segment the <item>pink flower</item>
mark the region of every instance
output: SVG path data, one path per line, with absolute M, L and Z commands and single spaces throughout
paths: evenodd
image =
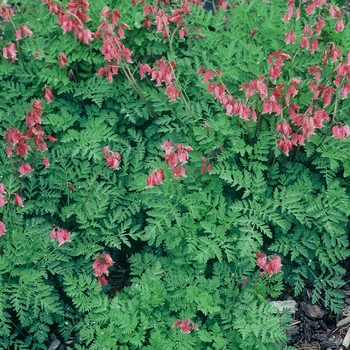
M 179 160 L 182 164 L 186 164 L 189 157 L 188 151 L 192 151 L 193 149 L 192 147 L 188 146 L 184 146 L 181 144 L 177 144 L 176 147 L 177 151 L 177 155 Z
M 308 38 L 304 36 L 301 41 L 300 44 L 300 48 L 304 48 L 308 49 L 310 45 L 309 43 L 309 39 Z
M 22 199 L 19 194 L 15 193 L 14 196 L 14 201 L 15 205 L 17 205 L 23 207 L 24 207 Z
M 279 66 L 271 66 L 269 73 L 269 77 L 273 80 L 276 81 L 279 75 L 280 76 L 281 74 L 281 70 Z
M 5 59 L 9 59 L 10 62 L 12 62 L 17 59 L 16 50 L 15 44 L 11 42 L 12 43 L 9 43 L 8 47 L 3 47 L 3 56 Z
M 341 93 L 342 99 L 346 99 L 348 94 L 350 93 L 350 83 L 345 83 L 342 87 L 341 89 Z
M 275 255 L 271 258 L 269 262 L 267 262 L 267 256 L 259 252 L 258 251 L 255 255 L 257 259 L 257 265 L 266 272 L 270 275 L 270 278 L 273 274 L 277 274 L 281 272 L 281 259 L 280 257 Z
M 179 98 L 180 94 L 180 92 L 176 87 L 171 84 L 169 84 L 166 88 L 166 90 L 165 91 L 168 96 L 170 101 L 174 101 L 175 99 Z
M 59 246 L 63 245 L 66 242 L 71 242 L 70 237 L 68 230 L 60 228 L 55 225 L 54 225 L 53 229 L 51 232 L 51 240 L 57 240 L 59 244 Z
M 330 55 L 332 58 L 332 62 L 334 62 L 339 58 L 342 56 L 342 51 L 334 44 L 333 44 L 330 50 Z
M 69 61 L 68 60 L 66 56 L 65 53 L 61 52 L 57 58 L 58 61 L 62 68 L 65 68 L 65 64 Z
M 103 276 L 99 277 L 97 281 L 103 286 L 108 284 L 108 281 L 106 277 L 104 276 L 106 275 L 101 275 Z
M 332 96 L 335 91 L 332 87 L 328 86 L 324 88 L 321 94 L 321 96 L 323 99 L 323 106 L 324 108 L 330 104 L 332 99 Z
M 202 66 L 196 73 L 196 74 L 200 74 L 206 71 L 206 67 L 204 66 Z
M 332 128 L 332 133 L 334 137 L 339 139 L 343 140 L 348 136 L 350 135 L 350 129 L 348 125 L 344 125 L 339 127 L 337 125 Z
M 6 227 L 4 223 L 1 221 L 0 222 L 0 236 L 1 236 L 5 235 L 6 231 Z
M 286 44 L 290 44 L 290 43 L 294 44 L 296 40 L 296 34 L 291 32 L 287 32 L 285 39 L 286 43 Z
M 159 184 L 165 179 L 164 171 L 160 168 L 158 168 L 151 174 L 147 177 L 147 187 L 157 186 Z
M 0 185 L 0 194 L 3 193 L 5 193 L 5 189 L 3 184 L 1 182 Z
M 278 139 L 277 142 L 278 148 L 283 151 L 288 156 L 289 156 L 289 152 L 292 148 L 292 144 L 290 140 L 289 139 L 281 138 L 283 139 Z
M 320 18 L 317 23 L 315 27 L 316 33 L 316 35 L 320 35 L 321 33 L 321 29 L 324 27 L 325 23 L 324 18 Z
M 51 165 L 50 164 L 48 158 L 47 157 L 43 159 L 43 163 L 46 169 L 47 168 Z
M 172 152 L 168 154 L 166 153 L 164 156 L 165 161 L 167 162 L 170 167 L 170 168 L 174 169 L 178 164 L 179 160 L 178 161 L 178 157 L 175 152 Z
M 0 194 L 0 207 L 1 207 L 7 204 L 7 201 L 5 201 L 2 194 Z
M 44 98 L 46 99 L 47 103 L 51 103 L 52 102 L 52 98 L 53 96 L 52 92 L 49 87 L 46 87 L 44 88 L 45 90 Z
M 93 265 L 94 273 L 96 277 L 100 277 L 104 275 L 108 276 L 109 274 L 108 268 L 114 264 L 114 262 L 109 254 L 103 251 L 102 256 L 100 256 L 94 261 Z
M 310 51 L 311 54 L 313 54 L 318 47 L 318 40 L 314 39 L 316 40 L 312 40 Z
M 22 33 L 26 36 L 32 36 L 33 32 L 24 24 L 25 25 L 22 25 L 21 29 Z
M 191 322 L 188 318 L 182 320 L 178 320 L 173 324 L 172 328 L 177 328 L 179 327 L 181 332 L 185 334 L 189 334 L 191 331 L 191 329 L 198 330 L 198 324 L 194 323 Z
M 213 78 L 214 71 L 210 70 L 209 70 L 204 74 L 203 78 L 203 82 L 207 82 Z
M 173 175 L 175 179 L 178 179 L 180 176 L 185 177 L 186 177 L 185 173 L 185 169 L 183 167 L 179 166 L 173 169 Z
M 19 170 L 20 176 L 22 176 L 29 173 L 33 172 L 33 170 L 29 163 L 25 163 L 21 166 L 20 166 L 18 170 Z
M 13 16 L 14 14 L 14 12 L 12 8 L 10 7 L 0 6 L 0 14 L 2 17 L 2 18 L 5 22 L 9 22 L 9 17 Z
M 335 27 L 335 31 L 338 32 L 340 32 L 344 30 L 344 23 L 342 19 L 339 19 L 336 23 Z
M 114 152 L 110 150 L 108 145 L 103 148 L 103 151 L 107 164 L 108 167 L 117 170 L 119 170 L 119 164 L 121 160 L 121 157 L 119 153 L 118 152 Z

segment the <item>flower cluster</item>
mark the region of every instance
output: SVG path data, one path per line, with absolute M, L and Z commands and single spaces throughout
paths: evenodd
M 15 61 L 17 58 L 16 48 L 14 43 L 10 42 L 8 46 L 9 47 L 3 47 L 2 52 L 3 52 L 3 56 L 5 59 L 9 59 L 9 60 L 11 63 Z
M 202 176 L 206 171 L 207 169 L 208 173 L 210 173 L 212 169 L 212 166 L 211 165 L 207 159 L 208 158 L 202 157 L 202 164 L 203 162 L 200 173 Z M 207 160 L 208 161 L 208 165 L 207 162 Z
M 47 103 L 51 103 L 52 101 L 53 94 L 50 88 L 46 85 L 42 88 L 42 91 L 44 91 L 44 97 L 47 102 Z
M 4 223 L 1 221 L 0 222 L 0 236 L 1 236 L 5 235 L 6 231 L 6 227 Z
M 338 32 L 343 31 L 344 29 L 344 23 L 342 18 L 340 17 L 343 13 L 344 12 L 337 7 L 338 6 L 330 5 L 329 12 L 330 17 L 334 19 L 337 19 L 337 21 L 335 25 L 335 31 Z M 326 3 L 326 1 L 323 2 Z
M 58 61 L 62 68 L 63 69 L 65 68 L 65 64 L 68 62 L 67 55 L 66 57 L 65 53 L 61 52 L 57 58 Z
M 102 53 L 105 59 L 108 63 L 106 67 L 99 67 L 97 75 L 100 76 L 106 75 L 107 79 L 111 82 L 113 81 L 113 76 L 117 74 L 119 70 L 119 66 L 123 58 L 124 58 L 127 63 L 132 63 L 131 56 L 132 52 L 121 43 L 121 40 L 124 39 L 124 29 L 130 29 L 126 22 L 119 23 L 120 11 L 116 10 L 110 10 L 108 6 L 105 6 L 101 13 L 101 17 L 103 20 L 99 26 L 95 34 L 95 38 L 99 38 L 103 35 Z
M 185 177 L 185 170 L 183 166 L 186 164 L 189 157 L 188 151 L 194 150 L 189 146 L 184 146 L 181 144 L 176 144 L 175 149 L 169 141 L 165 141 L 162 147 L 165 151 L 164 159 L 167 164 L 173 169 L 173 175 L 176 180 L 181 176 Z
M 183 25 L 183 20 L 186 15 L 190 13 L 190 7 L 186 1 L 182 1 L 180 9 L 174 9 L 172 15 L 168 15 L 165 11 L 161 9 L 157 9 L 155 5 L 146 4 L 143 10 L 143 14 L 145 18 L 142 24 L 145 27 L 150 28 L 156 24 L 158 33 L 162 33 L 162 37 L 165 38 L 169 36 L 170 32 L 169 23 L 176 23 L 178 28 L 179 28 L 178 32 L 179 38 L 183 39 L 185 35 L 189 35 L 189 29 Z
M 194 323 L 193 323 L 188 319 L 187 318 L 182 320 L 181 319 L 177 320 L 173 325 L 172 328 L 177 328 L 179 327 L 181 332 L 187 334 L 189 334 L 190 333 L 192 329 L 197 330 L 198 330 L 198 324 Z
M 16 41 L 21 40 L 23 35 L 26 36 L 32 36 L 33 34 L 33 32 L 24 24 L 17 30 L 16 31 Z
M 285 53 L 278 51 L 277 51 L 268 56 L 268 62 L 271 67 L 270 68 L 269 75 L 272 80 L 276 81 L 279 75 L 280 76 L 281 74 L 281 68 L 284 64 L 284 60 L 287 59 L 291 59 L 291 56 Z
M 70 237 L 68 230 L 60 228 L 55 225 L 53 225 L 53 228 L 51 232 L 51 239 L 52 241 L 57 240 L 59 244 L 59 246 L 63 245 L 66 242 L 71 242 Z
M 281 272 L 281 259 L 279 256 L 275 255 L 268 261 L 266 255 L 263 254 L 259 252 L 258 251 L 255 255 L 257 259 L 257 265 L 258 267 L 264 270 L 264 272 L 268 273 L 270 277 L 274 274 L 277 274 Z
M 285 22 L 289 22 L 292 18 L 294 13 L 295 16 L 295 19 L 298 20 L 300 19 L 300 9 L 297 7 L 296 9 L 295 6 L 294 0 L 288 0 L 288 10 L 286 14 L 285 13 L 283 19 Z
M 6 131 L 5 136 L 5 140 L 6 140 L 8 144 L 6 148 L 6 152 L 8 157 L 11 158 L 14 150 L 19 156 L 24 157 L 27 155 L 27 151 L 32 149 L 31 148 L 31 147 L 25 143 L 30 139 L 28 136 L 22 134 L 20 130 L 13 128 L 15 127 L 11 127 Z
M 13 9 L 11 7 L 1 6 L 0 7 L 0 14 L 5 22 L 9 22 L 10 19 L 8 19 L 14 15 Z
M 154 171 L 154 172 L 147 176 L 147 181 L 146 179 L 147 185 L 147 187 L 151 187 L 156 186 L 162 182 L 165 178 L 164 171 L 160 168 L 159 168 Z
M 180 96 L 180 91 L 175 87 L 173 82 L 174 76 L 174 69 L 176 69 L 176 63 L 173 61 L 165 62 L 162 58 L 156 62 L 156 67 L 152 68 L 147 64 L 139 63 L 140 73 L 141 79 L 145 78 L 145 71 L 149 75 L 151 75 L 151 80 L 155 80 L 157 86 L 161 86 L 164 81 L 166 87 L 165 91 L 169 97 L 170 101 L 174 100 Z
M 6 193 L 5 188 L 3 184 L 0 184 L 0 208 L 8 203 L 9 202 L 5 200 L 4 195 Z M 22 199 L 18 193 L 14 193 L 14 201 L 15 205 L 21 206 L 22 207 L 24 206 L 23 203 Z M 9 199 L 9 195 L 7 195 L 7 200 Z
M 230 116 L 235 115 L 246 121 L 248 120 L 250 115 L 252 115 L 253 120 L 256 120 L 256 113 L 253 109 L 252 112 L 249 107 L 244 103 L 236 99 L 230 94 L 227 91 L 226 86 L 219 82 L 210 82 L 207 88 L 207 92 L 213 92 L 216 100 L 217 98 L 226 110 L 226 115 Z M 221 75 L 221 70 L 214 71 L 203 66 L 197 72 L 198 75 L 204 73 L 203 78 L 203 82 L 207 82 Z
M 104 147 L 103 148 L 103 153 L 105 157 L 106 161 L 108 167 L 117 170 L 119 170 L 119 164 L 121 160 L 121 157 L 119 153 L 118 152 L 114 152 L 110 150 L 108 145 Z
M 94 261 L 93 266 L 95 276 L 98 277 L 98 282 L 102 285 L 106 285 L 108 282 L 106 278 L 109 274 L 108 268 L 114 264 L 114 262 L 109 254 L 105 252 L 103 252 L 101 256 L 100 256 Z
M 66 4 L 68 8 L 67 10 L 62 6 L 58 4 L 53 0 L 43 0 L 43 3 L 46 3 L 51 14 L 57 14 L 58 23 L 62 28 L 64 34 L 73 30 L 79 40 L 84 41 L 87 45 L 91 42 L 93 38 L 90 30 L 86 28 L 85 23 L 90 21 L 89 15 L 87 13 L 89 9 L 89 5 L 87 0 L 71 0 Z
M 346 137 L 350 135 L 350 129 L 348 125 L 339 126 L 335 125 L 332 129 L 332 133 L 334 137 L 340 139 L 344 140 L 345 138 Z

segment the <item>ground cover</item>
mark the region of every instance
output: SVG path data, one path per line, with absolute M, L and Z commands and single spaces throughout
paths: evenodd
M 0 337 L 4 349 L 55 349 L 66 346 L 82 349 L 288 349 L 316 341 L 322 327 L 327 340 L 329 328 L 343 338 L 347 326 L 336 327 L 346 316 L 344 305 L 348 279 L 350 196 L 349 128 L 350 56 L 350 27 L 341 3 L 281 1 L 220 1 L 209 12 L 197 1 L 84 1 L 29 0 L 12 7 L 5 4 L 0 5 L 2 56 L 0 67 L 0 149 Z M 297 301 L 300 309 L 292 316 L 288 310 L 279 313 L 270 302 L 289 297 Z

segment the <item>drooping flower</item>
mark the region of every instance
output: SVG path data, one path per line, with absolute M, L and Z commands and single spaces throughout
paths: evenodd
M 108 145 L 103 148 L 103 151 L 107 164 L 108 167 L 117 170 L 119 170 L 119 164 L 121 160 L 121 157 L 119 153 L 118 152 L 114 152 L 110 150 Z
M 9 43 L 8 47 L 3 47 L 2 52 L 3 50 L 3 56 L 5 59 L 9 59 L 9 60 L 11 63 L 18 59 L 17 58 L 16 48 L 15 44 L 11 42 L 12 43 Z
M 93 266 L 93 268 L 95 276 L 98 277 L 98 282 L 102 285 L 104 285 L 108 282 L 106 278 L 109 274 L 108 268 L 114 264 L 114 262 L 109 254 L 105 252 L 104 252 L 94 261 Z
M 151 187 L 159 185 L 165 178 L 164 172 L 161 168 L 157 168 L 153 173 L 148 176 L 146 181 L 147 183 L 147 187 Z
M 5 235 L 6 231 L 6 227 L 4 223 L 1 221 L 0 222 L 0 236 L 1 236 Z
M 181 176 L 184 177 L 186 177 L 185 170 L 183 167 L 179 166 L 178 166 L 174 168 L 173 173 L 174 178 L 177 179 Z
M 188 334 L 190 333 L 192 329 L 197 330 L 198 330 L 198 324 L 194 323 L 193 323 L 188 319 L 186 318 L 182 320 L 181 319 L 176 321 L 173 325 L 172 328 L 180 328 L 181 333 Z
M 48 86 L 46 86 L 41 90 L 44 91 L 45 91 L 44 96 L 44 97 L 47 102 L 47 103 L 51 103 L 52 101 L 53 94 L 51 90 Z
M 20 176 L 22 176 L 26 174 L 28 174 L 32 172 L 33 172 L 33 168 L 31 167 L 29 163 L 24 163 L 24 164 L 20 166 L 18 170 L 20 174 Z
M 101 275 L 103 276 L 99 277 L 97 281 L 103 286 L 108 284 L 108 281 L 106 277 L 104 276 L 106 275 Z
M 7 204 L 7 201 L 4 200 L 6 199 L 4 199 L 2 194 L 0 192 L 0 207 L 1 207 Z
M 45 168 L 48 168 L 50 165 L 48 158 L 47 157 L 43 159 L 43 163 Z
M 59 244 L 59 246 L 63 245 L 66 242 L 71 242 L 70 237 L 68 230 L 60 228 L 55 225 L 54 226 L 51 232 L 51 240 L 57 240 Z
M 67 56 L 66 57 L 65 53 L 61 52 L 57 58 L 58 61 L 62 68 L 65 68 L 65 66 L 68 61 Z
M 257 266 L 262 269 L 264 270 L 264 272 L 268 273 L 270 277 L 274 274 L 277 274 L 281 272 L 281 259 L 279 256 L 275 255 L 268 261 L 267 256 L 259 252 L 258 251 L 255 255 L 257 259 Z
M 339 139 L 343 140 L 348 136 L 350 135 L 350 129 L 348 125 L 338 126 L 337 125 L 332 128 L 332 133 L 334 137 Z
M 17 205 L 23 207 L 24 207 L 22 199 L 19 194 L 15 193 L 14 196 L 14 201 L 15 205 Z

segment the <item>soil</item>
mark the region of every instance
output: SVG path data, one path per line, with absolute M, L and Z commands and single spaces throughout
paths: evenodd
M 279 300 L 285 301 L 289 304 L 296 303 L 295 311 L 292 315 L 291 326 L 287 333 L 290 339 L 288 345 L 300 350 L 343 350 L 350 349 L 350 262 L 350 258 L 349 261 L 342 263 L 348 272 L 342 279 L 347 282 L 339 291 L 344 294 L 344 301 L 342 313 L 335 314 L 328 308 L 324 306 L 321 298 L 317 304 L 312 304 L 312 289 L 305 288 L 300 295 L 294 296 L 292 287 L 286 287 Z M 110 286 L 109 295 L 111 298 L 117 293 L 121 293 L 125 287 L 131 285 L 130 268 L 127 258 L 136 251 L 124 246 L 117 256 L 113 257 L 116 268 L 111 270 L 108 280 Z M 48 350 L 57 350 L 74 349 L 75 339 L 63 340 L 58 329 L 53 329 L 49 335 Z M 139 251 L 143 244 L 140 245 Z M 347 343 L 347 346 L 342 345 Z
M 340 291 L 344 293 L 344 302 L 343 311 L 339 314 L 334 314 L 329 308 L 325 308 L 323 303 L 312 304 L 311 299 L 311 291 L 305 289 L 298 297 L 292 298 L 297 302 L 297 306 L 296 311 L 292 318 L 291 327 L 287 332 L 290 339 L 289 345 L 301 350 L 311 350 L 322 349 L 329 350 L 333 349 L 342 350 L 350 349 L 342 344 L 346 342 L 349 347 L 350 339 L 350 287 Z M 285 293 L 286 300 L 290 300 L 292 297 L 287 293 Z M 349 342 L 345 338 L 349 329 Z

